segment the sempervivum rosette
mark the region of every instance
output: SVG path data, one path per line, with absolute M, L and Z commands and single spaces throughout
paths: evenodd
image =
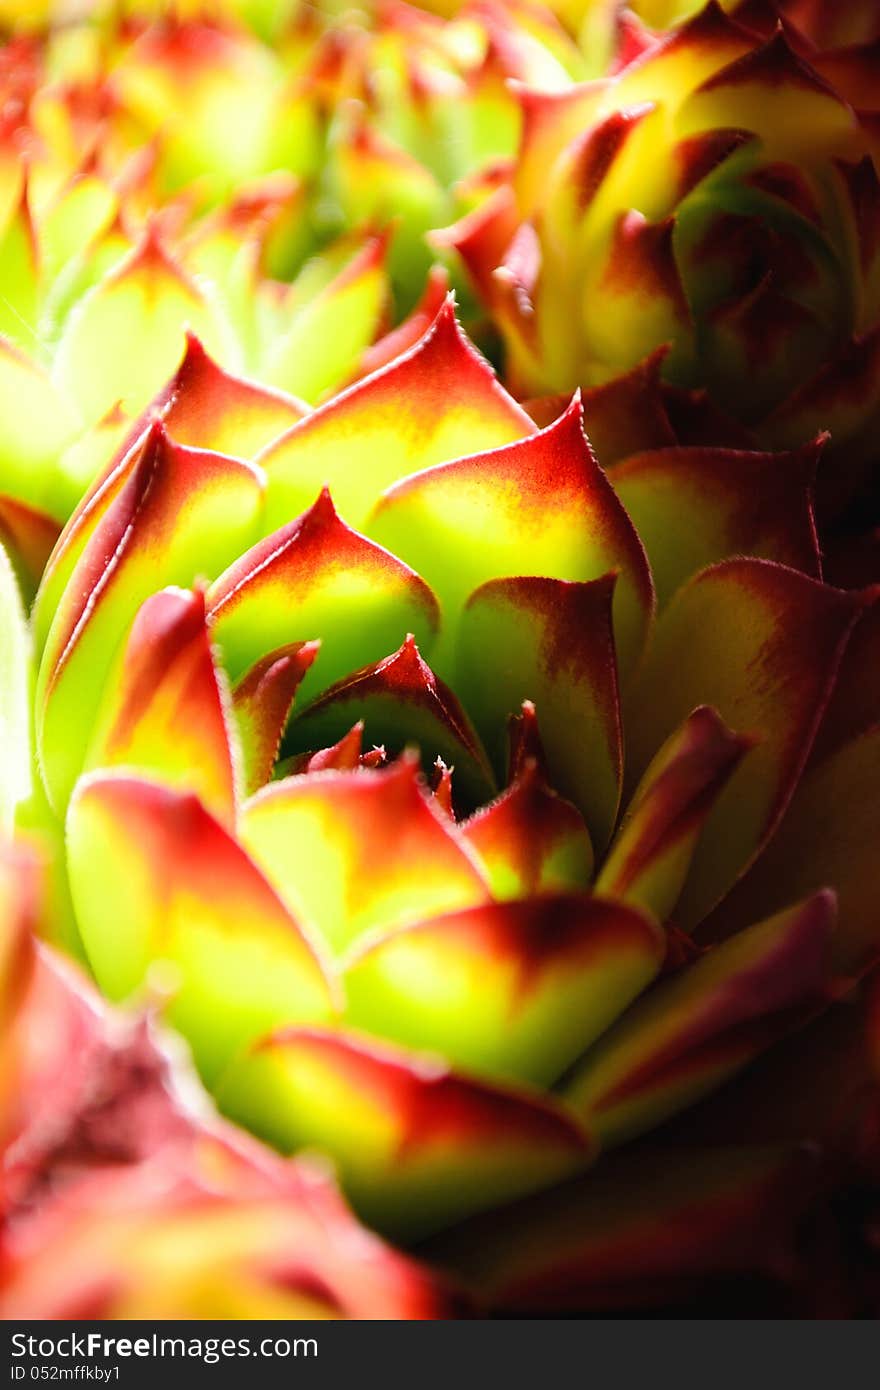
M 880 18 L 873 0 L 849 0 L 845 5 L 833 0 L 722 0 L 724 9 L 735 14 L 750 15 L 754 18 L 766 17 L 769 23 L 776 17 L 795 23 L 799 31 L 820 47 L 830 48 L 871 42 L 880 36 Z M 701 8 L 700 0 L 632 0 L 626 9 L 654 30 L 667 28 L 688 18 Z M 608 18 L 620 17 L 621 6 L 601 0 L 560 0 L 559 10 L 570 22 L 573 17 L 582 23 L 597 12 Z
M 820 495 L 827 508 L 840 507 L 875 470 L 878 399 L 878 306 L 876 117 L 860 112 L 876 53 L 862 51 L 859 86 L 854 56 L 835 87 L 835 64 L 811 54 L 793 29 L 772 29 L 748 7 L 729 17 L 713 2 L 681 27 L 652 41 L 614 78 L 573 87 L 561 94 L 522 92 L 526 131 L 511 186 L 441 238 L 459 249 L 491 306 L 505 339 L 509 380 L 522 395 L 533 396 L 606 382 L 663 349 L 665 378 L 678 387 L 707 389 L 717 407 L 746 427 L 762 447 L 795 447 L 823 428 L 832 433 Z
M 84 978 L 34 936 L 42 898 L 39 868 L 32 856 L 4 845 L 0 857 L 0 1138 L 3 1168 L 1 1304 L 5 1318 L 427 1318 L 448 1315 L 453 1304 L 435 1280 L 357 1225 L 320 1170 L 280 1160 L 212 1116 L 155 1034 L 151 1020 L 111 1013 Z
M 628 5 L 616 0 L 550 0 L 550 6 L 571 33 L 578 37 L 592 75 L 599 75 L 609 67 L 631 58 L 649 44 L 655 35 L 691 18 L 703 8 L 704 0 L 629 0 Z M 880 35 L 880 20 L 874 0 L 849 0 L 844 5 L 835 0 L 719 0 L 721 7 L 740 21 L 769 29 L 781 22 L 802 41 L 813 44 L 820 49 L 837 49 L 873 43 Z
M 785 1035 L 796 1052 L 878 957 L 870 804 L 877 787 L 877 602 L 822 583 L 810 504 L 815 452 L 776 456 L 682 447 L 634 455 L 621 467 L 649 552 L 586 441 L 577 399 L 540 431 L 466 342 L 448 304 L 416 346 L 257 448 L 260 430 L 277 431 L 277 397 L 219 372 L 196 344 L 132 443 L 79 507 L 48 564 L 33 615 L 39 661 L 34 718 L 48 841 L 64 821 L 72 914 L 58 929 L 85 954 L 103 991 L 117 1001 L 146 994 L 188 1041 L 201 1075 L 226 1112 L 287 1153 L 312 1148 L 332 1157 L 357 1212 L 382 1231 L 413 1241 L 598 1166 L 595 1182 L 621 1181 L 612 1260 L 633 1301 L 647 1296 L 634 1275 L 646 1251 L 666 1249 L 681 1210 L 668 1202 L 669 1161 L 657 1159 L 657 1202 L 627 1203 L 626 1183 L 643 1184 L 632 1143 L 739 1073 Z M 768 1262 L 782 1240 L 780 1209 L 771 1252 L 733 1245 L 732 1207 L 761 1212 L 784 1187 L 792 1221 L 816 1194 L 816 1176 L 789 1181 L 800 1116 L 755 1155 L 729 1142 L 713 1163 L 699 1128 L 686 1153 L 706 1222 L 694 1226 L 696 1272 Z M 467 1268 L 497 1302 L 540 1303 L 566 1259 L 551 1218 L 532 1282 L 519 1265 L 512 1286 Z M 601 1263 L 587 1239 L 581 1253 L 601 1285 Z M 40 819 L 38 795 L 19 821 Z M 677 531 L 663 523 L 673 494 Z

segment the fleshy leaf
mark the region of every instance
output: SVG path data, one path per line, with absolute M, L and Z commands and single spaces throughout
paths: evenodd
M 237 1049 L 281 1023 L 329 1020 L 335 1010 L 334 989 L 311 945 L 252 861 L 195 796 L 120 773 L 92 773 L 81 779 L 68 813 L 68 858 L 72 891 L 83 942 L 101 988 L 111 999 L 120 1000 L 151 984 L 167 994 L 167 1016 L 189 1041 L 202 1075 L 210 1084 Z
M 15 207 L 0 230 L 0 332 L 4 339 L 11 339 L 29 352 L 39 348 L 38 315 L 40 284 L 40 269 L 36 235 L 30 209 L 26 183 Z
M 346 960 L 344 977 L 348 1020 L 357 1027 L 407 1046 L 435 1050 L 456 1067 L 470 1073 L 546 1086 L 553 1083 L 654 978 L 665 954 L 665 934 L 651 920 L 620 904 L 580 895 L 548 895 L 524 900 L 484 905 L 419 922 L 386 934 L 354 951 Z
M 263 448 L 307 413 L 308 406 L 285 393 L 233 375 L 225 371 L 209 356 L 193 332 L 186 334 L 186 353 L 175 375 L 151 406 L 151 410 L 162 419 L 171 438 L 188 447 L 211 450 L 245 459 L 252 458 Z
M 668 448 L 676 444 L 676 436 L 668 416 L 661 385 L 661 370 L 668 351 L 665 346 L 654 352 L 630 371 L 614 377 L 610 381 L 583 391 L 583 402 L 585 427 L 592 446 L 600 463 L 607 468 L 637 453 Z
M 252 466 L 212 453 L 185 449 L 170 442 L 158 421 L 97 491 L 62 538 L 38 600 L 38 614 L 43 623 L 52 618 L 37 682 L 37 740 L 47 790 L 54 805 L 63 807 L 82 764 L 88 732 L 82 713 L 97 706 L 117 645 L 143 600 L 163 584 L 189 585 L 201 575 L 213 576 L 252 540 L 262 498 L 262 479 Z M 53 617 L 52 598 L 57 595 Z
M 801 1146 L 680 1147 L 668 1143 L 614 1153 L 587 1175 L 501 1211 L 488 1213 L 429 1243 L 425 1252 L 435 1264 L 463 1282 L 493 1309 L 530 1316 L 593 1312 L 603 1315 L 615 1309 L 630 1317 L 634 1308 L 666 1309 L 705 1294 L 715 1281 L 725 1308 L 730 1308 L 730 1279 L 744 1292 L 792 1267 L 799 1222 L 814 1195 L 818 1181 L 818 1164 Z
M 812 485 L 823 440 L 793 453 L 767 454 L 731 450 L 687 448 L 660 449 L 633 456 L 613 470 L 614 487 L 631 516 L 648 553 L 660 603 L 666 603 L 676 588 L 701 568 L 734 555 L 753 555 L 777 561 L 817 578 L 822 577 L 812 502 Z
M 591 126 L 599 115 L 603 98 L 609 90 L 610 84 L 602 80 L 574 85 L 560 92 L 544 92 L 521 88 L 517 93 L 523 112 L 523 133 L 515 169 L 515 185 L 520 212 L 525 217 L 530 216 L 540 205 L 546 186 L 547 173 L 569 143 Z
M 86 249 L 93 247 L 105 233 L 110 231 L 120 211 L 119 194 L 98 172 L 88 154 L 80 168 L 40 212 L 38 225 L 41 272 L 44 283 L 51 283 Z
M 111 457 L 104 459 L 104 469 L 93 478 L 64 527 L 47 562 L 31 614 L 35 643 L 39 652 L 44 648 L 52 623 L 63 600 L 71 577 L 84 551 L 126 484 L 142 453 L 150 441 L 146 432 L 133 441 L 129 439 L 127 417 L 121 416 L 125 433 L 119 449 L 113 449 Z M 88 432 L 83 438 L 87 438 L 95 432 Z
M 301 304 L 296 304 L 296 287 L 292 290 L 293 303 L 289 324 L 274 340 L 264 371 L 267 381 L 312 402 L 353 375 L 363 353 L 377 335 L 388 295 L 388 286 L 384 264 L 387 248 L 387 236 L 379 235 L 370 238 L 338 275 L 312 298 Z
M 597 881 L 597 891 L 637 906 L 664 922 L 672 914 L 685 880 L 703 827 L 719 795 L 750 745 L 749 740 L 733 735 L 710 707 L 700 707 L 673 733 L 650 764 L 628 808 Z
M 13 848 L 5 840 L 0 850 L 0 1038 L 5 1039 L 14 1021 L 33 974 L 35 955 L 35 930 L 38 924 L 39 888 L 35 862 L 28 852 L 18 847 Z
M 851 497 L 855 484 L 869 481 L 861 438 L 866 428 L 871 432 L 880 404 L 880 326 L 862 335 L 854 336 L 822 363 L 818 370 L 772 412 L 761 432 L 772 447 L 787 448 L 820 431 L 828 430 L 833 442 L 846 441 L 843 455 L 830 444 L 828 466 L 821 471 L 817 481 L 818 512 L 834 515 Z M 871 460 L 871 447 L 868 443 L 867 462 Z
M 143 431 L 134 432 L 133 423 L 118 404 L 103 417 L 80 433 L 64 450 L 58 461 L 59 479 L 53 490 L 57 495 L 63 515 L 70 517 L 103 481 Z
M 506 287 L 496 274 L 497 268 L 502 265 L 519 228 L 519 221 L 513 190 L 509 184 L 503 182 L 475 208 L 470 210 L 453 225 L 428 233 L 429 244 L 441 252 L 454 251 L 461 260 L 480 299 L 491 311 L 497 322 L 501 322 L 508 310 Z M 506 364 L 509 374 L 513 364 Z
M 681 115 L 683 128 L 747 128 L 755 123 L 754 111 L 760 111 L 762 136 L 769 161 L 784 158 L 793 148 L 800 149 L 813 140 L 826 148 L 836 137 L 845 149 L 854 132 L 855 118 L 847 103 L 830 88 L 809 63 L 796 54 L 783 30 L 779 29 L 762 45 L 754 47 L 706 79 L 683 104 Z
M 291 1029 L 263 1041 L 230 1067 L 219 1093 L 221 1108 L 288 1153 L 308 1145 L 330 1155 L 336 1162 L 345 1191 L 365 1220 L 400 1237 L 415 1238 L 494 1203 L 542 1188 L 586 1165 L 592 1156 L 591 1142 L 558 1105 L 530 1093 L 498 1088 L 450 1073 L 437 1059 L 409 1054 L 340 1033 Z
M 469 804 L 478 804 L 493 794 L 496 784 L 485 754 L 467 716 L 452 691 L 436 677 L 420 655 L 412 635 L 408 637 L 398 652 L 336 683 L 297 717 L 287 743 L 302 748 L 316 748 L 332 742 L 357 722 L 364 724 L 371 742 L 383 744 L 394 754 L 410 741 L 418 745 L 424 757 L 432 760 L 438 756 L 455 767 L 456 789 Z
M 622 672 L 630 671 L 640 655 L 652 614 L 653 592 L 645 555 L 633 527 L 593 456 L 582 429 L 580 403 L 576 398 L 555 423 L 537 434 L 491 452 L 460 459 L 401 482 L 384 495 L 368 522 L 367 532 L 417 568 L 440 599 L 444 622 L 441 648 L 447 664 L 451 658 L 457 620 L 472 592 L 487 581 L 525 574 L 565 580 L 590 581 L 614 568 L 620 573 L 615 594 L 615 636 Z M 435 654 L 442 675 L 445 667 Z
M 435 266 L 429 273 L 421 300 L 400 324 L 390 330 L 361 355 L 358 376 L 366 376 L 386 366 L 414 347 L 429 329 L 441 311 L 448 295 L 448 277 L 443 267 Z
M 54 514 L 57 507 L 56 482 L 59 456 L 76 431 L 77 423 L 75 413 L 42 370 L 5 341 L 0 338 L 0 415 L 4 422 L 0 447 L 0 474 L 3 492 L 29 505 Z
M 405 302 L 412 302 L 421 285 L 429 263 L 423 237 L 425 232 L 444 218 L 446 198 L 431 169 L 376 129 L 360 105 L 344 102 L 338 110 L 331 161 L 333 191 L 348 225 L 391 225 L 395 235 L 390 250 L 390 270 Z
M 424 581 L 404 563 L 351 529 L 340 519 L 326 489 L 309 511 L 244 553 L 212 586 L 207 598 L 214 638 L 223 652 L 224 662 L 233 680 L 269 652 L 294 641 L 321 640 L 321 657 L 304 682 L 303 697 L 314 695 L 353 670 L 386 655 L 411 630 L 421 644 L 428 644 L 438 624 L 437 603 Z
M 268 654 L 243 675 L 234 690 L 232 707 L 238 731 L 243 763 L 243 780 L 246 794 L 251 795 L 270 780 L 283 735 L 298 687 L 319 651 L 320 642 L 294 643 Z
M 127 413 L 134 416 L 146 406 L 173 373 L 184 349 L 184 329 L 194 330 L 213 354 L 228 355 L 228 334 L 217 311 L 163 247 L 155 231 L 149 229 L 140 245 L 82 298 L 68 319 L 58 346 L 53 373 L 56 384 L 75 401 L 88 424 L 100 419 L 116 402 L 122 402 Z
M 693 322 L 674 252 L 675 218 L 671 216 L 652 223 L 636 210 L 620 213 L 615 226 L 600 284 L 605 300 L 602 316 L 590 323 L 592 346 L 613 365 L 625 369 L 629 364 L 624 348 L 621 362 L 615 360 L 615 349 L 638 339 L 638 334 L 644 331 L 647 343 L 674 343 L 674 350 L 684 353 Z
M 453 770 L 438 756 L 434 762 L 430 778 L 431 789 L 436 803 L 446 815 L 455 820 L 455 815 L 453 802 L 452 777 Z M 486 868 L 485 860 L 482 867 Z
M 308 504 L 324 484 L 329 486 L 344 518 L 352 525 L 361 528 L 376 498 L 389 486 L 413 473 L 482 448 L 493 449 L 535 432 L 530 418 L 500 387 L 487 363 L 473 349 L 456 323 L 451 299 L 421 340 L 405 354 L 319 408 L 259 456 L 269 478 L 267 525 L 277 527 Z
M 4 1209 L 8 1201 L 9 1175 L 8 1146 L 24 1126 L 32 1097 L 26 1084 L 22 1084 L 25 1067 L 26 1040 L 23 1036 L 22 1017 L 38 966 L 35 931 L 39 925 L 40 887 L 37 863 L 29 853 L 9 844 L 9 824 L 0 825 L 4 838 L 0 846 L 0 1149 L 4 1156 Z
M 547 771 L 546 758 L 538 724 L 537 712 L 533 701 L 524 699 L 518 712 L 509 716 L 507 723 L 508 751 L 508 778 L 511 782 L 524 774 L 530 762 L 534 762 L 542 776 L 546 777 Z
M 124 767 L 197 794 L 210 812 L 221 822 L 230 826 L 235 816 L 235 771 L 225 708 L 226 694 L 215 666 L 206 624 L 204 592 L 169 588 L 150 596 L 141 607 L 107 681 L 85 762 L 85 768 Z
M 801 1142 L 849 1163 L 876 1162 L 876 1138 L 878 1063 L 877 1007 L 880 973 L 875 972 L 857 989 L 842 989 L 823 1012 L 773 1045 L 756 1066 L 750 1066 L 713 1095 L 674 1120 L 663 1137 L 677 1144 L 737 1144 L 746 1133 L 757 1143 Z
M 675 916 L 679 925 L 689 930 L 711 909 L 756 856 L 781 816 L 804 765 L 848 635 L 860 607 L 859 597 L 831 588 L 775 563 L 757 559 L 733 559 L 699 573 L 676 594 L 660 621 L 651 650 L 625 713 L 628 765 L 633 784 L 665 739 L 699 703 L 711 704 L 727 724 L 757 743 L 721 793 L 704 829 Z
M 405 925 L 419 918 L 487 901 L 487 886 L 454 826 L 435 809 L 429 793 L 419 785 L 417 759 L 404 757 L 384 771 L 329 772 L 304 778 L 290 778 L 264 789 L 243 808 L 239 832 L 244 843 L 294 914 L 310 928 L 317 928 L 336 951 L 343 951 L 368 931 Z
M 30 690 L 30 645 L 21 598 L 12 567 L 5 551 L 0 544 L 0 759 L 3 765 L 0 780 L 0 833 L 9 834 L 13 827 L 16 805 L 28 797 L 31 787 Z
M 588 832 L 582 816 L 572 804 L 556 794 L 547 784 L 534 759 L 530 759 L 503 793 L 461 825 L 461 832 L 477 855 L 497 898 L 507 899 L 588 886 L 592 877 L 594 855 Z
M 375 747 L 365 754 L 363 750 L 363 721 L 357 721 L 336 743 L 328 747 L 292 755 L 279 764 L 278 775 L 297 775 L 308 772 L 331 771 L 352 771 L 360 767 L 380 767 L 385 761 L 385 750 L 381 747 Z
M 880 927 L 876 910 L 880 888 L 880 857 L 877 852 L 876 809 L 880 801 L 880 725 L 877 721 L 880 695 L 880 600 L 876 599 L 857 621 L 842 661 L 836 687 L 825 714 L 808 766 L 774 835 L 754 865 L 700 929 L 700 940 L 716 940 L 729 934 L 742 920 L 780 910 L 785 896 L 804 895 L 832 883 L 839 897 L 840 919 L 833 943 L 834 966 L 842 972 L 858 974 L 880 957 Z
M 535 701 L 551 784 L 583 813 L 595 847 L 604 847 L 613 826 L 619 803 L 622 753 L 617 674 L 611 620 L 613 575 L 583 583 L 537 578 L 494 580 L 480 587 L 468 602 L 461 624 L 456 686 L 497 767 L 504 762 L 507 718 L 526 700 Z
M 744 930 L 659 985 L 591 1048 L 566 1087 L 567 1098 L 608 1143 L 617 1143 L 638 1134 L 708 1093 L 829 1000 L 831 935 L 837 911 L 834 894 L 827 890 L 767 920 Z
M 60 533 L 60 524 L 45 513 L 7 496 L 0 495 L 0 540 L 16 573 L 25 601 L 29 604 L 33 598 L 46 564 Z

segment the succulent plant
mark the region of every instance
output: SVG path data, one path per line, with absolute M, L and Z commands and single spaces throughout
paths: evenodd
M 762 7 L 740 7 L 732 17 L 712 2 L 681 27 L 653 38 L 616 76 L 553 94 L 523 91 L 524 137 L 511 182 L 438 239 L 461 253 L 505 337 L 507 378 L 519 395 L 536 396 L 608 382 L 662 351 L 665 379 L 682 389 L 704 388 L 716 406 L 748 430 L 755 448 L 796 448 L 822 428 L 832 432 L 819 492 L 823 513 L 834 514 L 876 475 L 878 305 L 875 225 L 880 198 L 876 162 L 876 101 L 869 93 L 877 54 L 868 50 L 815 55 L 793 29 L 768 29 Z
M 572 33 L 576 34 L 589 55 L 595 52 L 597 66 L 619 50 L 622 42 L 625 49 L 642 42 L 648 33 L 666 30 L 690 18 L 703 7 L 704 0 L 633 0 L 624 7 L 615 0 L 552 0 L 552 7 Z M 835 49 L 871 43 L 880 36 L 880 17 L 872 0 L 849 0 L 844 5 L 835 0 L 720 0 L 723 9 L 738 18 L 745 18 L 767 25 L 782 22 L 795 29 L 805 39 L 820 48 Z
M 319 1168 L 282 1161 L 210 1115 L 191 1081 L 181 1082 L 182 1064 L 150 1021 L 112 1013 L 78 971 L 33 937 L 41 900 L 39 863 L 23 850 L 4 850 L 0 859 L 0 980 L 2 984 L 0 1130 L 4 1177 L 2 1209 L 4 1237 L 0 1298 L 6 1318 L 423 1318 L 447 1315 L 455 1305 L 436 1279 L 358 1227 Z
M 401 4 L 378 6 L 370 29 L 328 7 L 291 7 L 277 34 L 260 36 L 242 25 L 231 6 L 80 6 L 69 24 L 39 32 L 46 17 L 36 6 L 33 33 L 8 43 L 0 63 L 0 402 L 9 421 L 0 450 L 0 532 L 31 595 L 60 526 L 183 355 L 185 329 L 194 330 L 221 364 L 312 402 L 377 364 L 376 342 L 414 313 L 411 331 L 392 340 L 397 352 L 433 317 L 437 297 L 419 307 L 431 258 L 423 233 L 484 197 L 519 138 L 519 106 L 504 84 L 509 76 L 563 85 L 579 54 L 549 15 L 517 25 L 506 7 L 482 6 L 449 24 Z
M 876 111 L 870 50 L 821 48 L 821 5 L 773 34 L 774 6 L 710 7 L 666 38 L 625 18 L 610 79 L 572 83 L 604 59 L 609 7 L 505 5 L 378 6 L 353 21 L 326 7 L 133 3 L 57 28 L 36 22 L 4 51 L 0 181 L 0 393 L 9 425 L 0 468 L 0 835 L 0 1115 L 6 1168 L 3 1303 L 21 1316 L 446 1316 L 462 1290 L 481 1313 L 695 1307 L 848 1315 L 877 1310 L 875 1230 L 880 1186 L 880 939 L 874 813 L 880 784 L 880 612 L 875 551 L 817 537 L 817 485 L 825 523 L 872 481 L 876 419 Z M 464 331 L 422 234 L 434 226 L 433 248 L 462 256 L 506 344 L 504 385 Z M 367 1235 L 308 1164 L 329 1159 Z M 464 302 L 465 322 L 491 351 L 494 331 Z
M 819 446 L 779 456 L 688 446 L 649 450 L 618 463 L 613 487 L 586 442 L 577 398 L 542 430 L 502 388 L 460 331 L 449 302 L 414 347 L 292 424 L 278 395 L 223 373 L 194 341 L 180 370 L 69 522 L 47 566 L 32 616 L 38 663 L 33 724 L 43 787 L 17 817 L 64 842 L 73 913 L 61 936 L 84 955 L 108 998 L 149 1000 L 188 1041 L 202 1079 L 227 1114 L 285 1152 L 315 1149 L 332 1157 L 358 1214 L 383 1232 L 410 1243 L 597 1167 L 599 1184 L 639 1137 L 697 1102 L 855 989 L 878 956 L 870 811 L 878 774 L 873 688 L 880 612 L 873 593 L 842 592 L 821 582 L 810 491 Z M 600 393 L 587 403 L 608 448 L 614 422 Z

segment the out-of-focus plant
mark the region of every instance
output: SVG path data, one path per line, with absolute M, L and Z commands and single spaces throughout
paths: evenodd
M 413 311 L 412 342 L 437 307 L 418 308 L 431 258 L 423 234 L 485 196 L 516 147 L 521 117 L 508 78 L 564 85 L 579 62 L 578 50 L 547 13 L 516 20 L 515 7 L 479 5 L 447 25 L 423 11 L 392 3 L 360 17 L 313 5 L 293 8 L 272 36 L 248 29 L 229 7 L 171 6 L 71 10 L 63 23 L 19 36 L 0 55 L 0 405 L 8 422 L 0 448 L 0 531 L 33 586 L 62 522 L 126 435 L 131 423 L 179 363 L 189 327 L 223 365 L 313 403 L 376 362 L 374 343 Z
M 662 352 L 664 378 L 678 388 L 703 388 L 717 407 L 746 430 L 755 447 L 792 448 L 824 428 L 832 435 L 821 480 L 822 514 L 835 514 L 876 475 L 880 399 L 877 228 L 880 205 L 876 158 L 877 58 L 873 49 L 816 54 L 794 29 L 773 29 L 765 10 L 742 6 L 730 17 L 712 2 L 681 28 L 651 38 L 613 78 L 573 86 L 561 94 L 523 90 L 524 138 L 511 183 L 437 240 L 459 250 L 505 338 L 507 378 L 521 395 L 539 395 L 607 382 Z
M 217 1120 L 150 1019 L 113 1014 L 79 973 L 33 937 L 42 902 L 39 863 L 26 852 L 5 847 L 0 854 L 0 1145 L 3 1162 L 3 1271 L 0 1277 L 0 1303 L 7 1318 L 427 1318 L 447 1315 L 454 1305 L 444 1287 L 356 1224 L 319 1168 L 287 1163 Z

